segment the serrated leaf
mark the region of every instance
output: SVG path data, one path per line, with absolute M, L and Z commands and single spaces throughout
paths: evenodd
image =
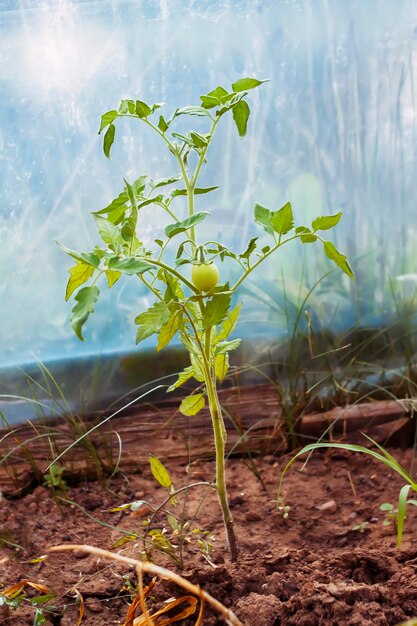
M 219 188 L 219 186 L 211 186 L 213 187 L 201 188 L 195 188 L 194 191 L 194 195 L 200 195 L 208 193 L 215 190 Z M 177 189 L 172 192 L 171 195 L 173 197 L 179 196 L 183 196 L 187 195 L 187 190 L 185 189 Z
M 115 110 L 110 110 L 102 115 L 101 118 L 101 122 L 100 127 L 98 132 L 100 135 L 104 128 L 108 126 L 119 116 L 119 112 Z
M 272 213 L 271 218 L 271 224 L 275 232 L 281 235 L 285 234 L 293 228 L 294 224 L 291 202 L 287 202 L 281 209 Z
M 342 212 L 338 212 L 337 214 L 326 216 L 321 216 L 313 220 L 312 224 L 312 228 L 314 231 L 321 230 L 327 230 L 332 228 L 338 224 L 342 216 Z
M 261 226 L 267 233 L 273 235 L 274 230 L 271 224 L 272 211 L 259 205 L 260 204 L 255 204 L 254 212 L 254 216 L 255 222 Z
M 248 121 L 250 114 L 250 109 L 246 101 L 240 100 L 233 108 L 232 112 L 234 121 L 238 130 L 239 136 L 242 137 L 246 135 Z
M 295 228 L 295 232 L 296 234 L 305 233 L 311 233 L 311 230 L 308 228 L 304 226 L 300 226 Z
M 110 124 L 104 136 L 103 145 L 103 149 L 104 153 L 107 158 L 110 158 L 110 151 L 112 146 L 114 142 L 115 134 L 115 126 L 114 124 Z
M 354 274 L 348 262 L 347 257 L 338 251 L 332 242 L 328 241 L 324 241 L 324 250 L 328 258 L 335 262 L 337 266 L 341 268 L 351 279 L 354 279 Z
M 170 475 L 168 471 L 161 461 L 156 457 L 150 454 L 150 466 L 152 474 L 158 483 L 163 487 L 168 488 L 172 485 L 172 481 Z
M 243 78 L 238 80 L 232 84 L 232 88 L 234 92 L 239 92 L 249 90 L 255 88 L 268 81 L 268 79 L 264 80 L 260 80 L 253 78 Z
M 116 257 L 109 258 L 108 264 L 108 268 L 114 270 L 122 272 L 128 274 L 128 275 L 141 274 L 154 268 L 154 266 L 143 259 L 136 257 Z
M 231 301 L 231 294 L 216 294 L 207 302 L 202 319 L 203 328 L 206 329 L 221 323 L 227 315 Z
M 215 354 L 217 355 L 226 353 L 232 350 L 234 350 L 238 348 L 241 342 L 241 338 L 238 338 L 233 340 L 220 342 L 216 345 L 215 350 Z
M 102 239 L 105 243 L 115 245 L 123 243 L 123 239 L 121 234 L 118 228 L 110 221 L 98 215 L 93 215 L 100 235 Z
M 182 414 L 186 416 L 191 416 L 196 415 L 199 411 L 203 409 L 205 405 L 205 399 L 204 394 L 194 394 L 183 399 L 180 405 L 179 409 Z
M 135 107 L 135 111 L 137 115 L 141 118 L 147 118 L 152 112 L 151 106 L 150 108 L 145 102 L 138 100 L 136 100 Z
M 227 316 L 223 322 L 220 331 L 217 336 L 217 341 L 221 341 L 226 339 L 233 331 L 235 327 L 240 313 L 241 305 L 238 305 L 233 309 L 228 312 Z
M 87 263 L 77 260 L 77 265 L 69 269 L 70 277 L 67 284 L 66 291 L 65 300 L 67 301 L 75 290 L 81 285 L 85 283 L 94 273 L 95 268 Z
M 120 278 L 121 274 L 120 272 L 108 269 L 105 272 L 107 279 L 108 283 L 108 287 L 111 288 L 117 281 Z
M 172 315 L 171 316 L 167 323 L 162 326 L 159 333 L 157 348 L 156 349 L 158 352 L 168 345 L 175 335 L 178 329 L 179 324 L 181 317 L 179 310 Z
M 215 374 L 217 379 L 221 382 L 223 382 L 228 372 L 229 366 L 229 358 L 227 353 L 220 353 L 215 358 Z
M 206 218 L 209 213 L 205 211 L 196 213 L 182 221 L 172 224 L 168 225 L 165 229 L 165 233 L 168 238 L 171 238 L 180 233 L 184 232 L 202 221 Z
M 249 258 L 249 257 L 256 248 L 257 246 L 256 242 L 258 239 L 258 237 L 255 237 L 251 238 L 244 252 L 238 256 L 241 258 Z
M 167 393 L 171 392 L 181 386 L 191 378 L 194 376 L 194 367 L 190 366 L 186 368 L 178 375 L 178 379 L 167 389 Z
M 79 290 L 75 297 L 76 303 L 72 310 L 71 324 L 75 332 L 80 340 L 84 342 L 84 338 L 82 334 L 82 328 L 91 313 L 93 312 L 100 293 L 97 286 L 91 286 L 89 287 L 85 287 Z
M 140 314 L 135 318 L 135 322 L 138 326 L 136 341 L 138 343 L 155 333 L 159 333 L 160 329 L 168 322 L 171 314 L 168 304 L 164 302 L 157 302 L 146 311 Z

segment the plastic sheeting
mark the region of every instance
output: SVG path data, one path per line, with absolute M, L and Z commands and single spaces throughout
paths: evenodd
M 320 214 L 345 212 L 333 240 L 348 254 L 358 277 L 354 286 L 337 270 L 319 282 L 308 302 L 313 326 L 342 328 L 354 324 L 377 324 L 390 314 L 390 284 L 401 290 L 414 290 L 416 232 L 415 225 L 417 165 L 417 113 L 414 77 L 417 69 L 417 4 L 411 0 L 340 1 L 336 0 L 102 0 L 98 1 L 42 0 L 3 0 L 0 7 L 1 85 L 0 118 L 0 365 L 7 374 L 2 380 L 13 381 L 14 366 L 32 363 L 36 358 L 49 364 L 87 357 L 134 350 L 134 317 L 151 301 L 134 281 L 125 280 L 103 296 L 85 329 L 86 342 L 78 342 L 69 324 L 70 304 L 63 302 L 69 261 L 55 245 L 56 238 L 72 248 L 89 250 L 99 240 L 89 212 L 103 207 L 122 190 L 124 176 L 130 181 L 145 173 L 157 178 L 177 173 L 169 154 L 150 133 L 132 123 L 120 124 L 111 162 L 104 158 L 97 132 L 100 115 L 128 97 L 166 103 L 167 110 L 199 101 L 199 95 L 220 84 L 230 85 L 239 76 L 267 77 L 271 81 L 251 94 L 252 111 L 247 138 L 240 140 L 230 119 L 220 128 L 202 179 L 206 185 L 221 184 L 221 190 L 204 197 L 199 208 L 213 211 L 212 234 L 240 248 L 255 231 L 251 218 L 255 201 L 274 210 L 290 199 L 300 224 Z M 332 267 L 318 247 L 295 245 L 273 259 L 241 294 L 247 305 L 239 329 L 245 337 L 278 337 L 287 332 L 308 289 Z M 142 232 L 150 238 L 156 217 L 150 213 Z

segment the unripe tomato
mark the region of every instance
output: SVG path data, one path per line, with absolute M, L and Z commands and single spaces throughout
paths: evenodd
M 206 263 L 194 264 L 192 268 L 192 281 L 195 287 L 200 291 L 204 292 L 208 292 L 212 290 L 217 285 L 219 277 L 219 273 L 218 269 L 214 263 L 210 262 L 211 263 Z

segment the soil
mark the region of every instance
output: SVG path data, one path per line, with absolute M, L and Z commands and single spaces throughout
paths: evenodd
M 184 562 L 182 571 L 166 554 L 153 550 L 154 561 L 177 571 L 192 582 L 198 584 L 235 613 L 246 626 L 328 626 L 377 626 L 394 625 L 417 616 L 417 544 L 414 535 L 417 507 L 410 507 L 402 547 L 397 549 L 395 524 L 384 525 L 385 515 L 378 507 L 384 502 L 396 503 L 403 480 L 370 457 L 341 451 L 317 451 L 301 473 L 301 460 L 288 472 L 284 485 L 286 503 L 291 507 L 287 520 L 275 507 L 278 478 L 287 458 L 266 457 L 253 460 L 256 471 L 247 460 L 229 459 L 227 469 L 231 504 L 240 548 L 238 563 L 229 563 L 218 505 L 212 489 L 202 486 L 182 492 L 178 507 L 169 507 L 176 515 L 190 520 L 190 526 L 210 531 L 216 548 L 212 565 L 207 561 L 195 541 L 184 547 Z M 144 499 L 158 505 L 164 500 L 167 492 L 156 484 L 149 470 L 141 474 L 121 475 L 104 483 L 92 482 L 67 488 L 65 497 L 72 505 L 57 500 L 47 486 L 39 486 L 19 499 L 0 500 L 0 579 L 3 589 L 25 580 L 45 586 L 57 595 L 44 610 L 49 624 L 57 626 L 76 626 L 80 617 L 80 598 L 85 606 L 81 626 L 110 626 L 124 623 L 133 592 L 128 586 L 137 583 L 133 569 L 80 552 L 50 554 L 45 560 L 30 562 L 45 554 L 49 546 L 68 543 L 89 544 L 139 558 L 143 545 L 139 539 L 113 546 L 124 536 L 120 529 L 140 533 L 149 511 L 145 504 L 137 510 L 110 512 L 110 508 L 129 502 Z M 171 460 L 167 467 L 177 488 L 191 482 L 211 480 L 214 472 L 213 462 L 199 461 L 176 467 Z M 28 600 L 41 593 L 26 586 L 27 597 L 17 609 L 0 605 L 0 623 L 5 626 L 34 624 L 35 608 Z M 149 609 L 156 610 L 166 598 L 181 597 L 186 593 L 168 581 L 158 581 L 148 600 Z M 413 461 L 413 450 L 390 450 L 408 469 Z M 209 626 L 224 623 L 220 617 L 207 609 L 203 623 Z M 153 528 L 169 527 L 165 516 L 155 518 Z M 196 614 L 180 623 L 192 625 L 197 619 Z

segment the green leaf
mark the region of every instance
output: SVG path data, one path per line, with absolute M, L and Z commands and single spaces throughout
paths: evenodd
M 245 258 L 248 259 L 253 252 L 256 248 L 257 246 L 256 242 L 258 239 L 258 237 L 255 237 L 251 238 L 244 252 L 238 256 L 241 258 Z
M 218 341 L 225 340 L 234 330 L 240 313 L 241 305 L 238 305 L 233 309 L 228 312 L 227 316 L 223 322 L 219 333 L 216 339 Z
M 155 333 L 159 333 L 161 329 L 168 321 L 171 315 L 169 307 L 167 303 L 161 301 L 156 303 L 146 311 L 142 313 L 135 318 L 135 322 L 138 326 L 136 341 L 138 343 Z
M 105 243 L 115 245 L 123 243 L 123 239 L 121 234 L 118 228 L 110 221 L 98 215 L 93 215 L 100 235 L 102 239 Z
M 202 106 L 205 109 L 210 109 L 218 106 L 222 104 L 222 100 L 230 94 L 226 91 L 223 87 L 219 86 L 207 94 L 200 96 L 202 102 Z
M 94 273 L 95 268 L 91 265 L 77 260 L 77 265 L 69 269 L 70 277 L 67 284 L 66 291 L 65 300 L 67 301 L 75 290 L 81 285 L 87 281 Z
M 187 106 L 176 110 L 174 116 L 176 117 L 180 115 L 185 115 L 206 116 L 210 116 L 210 114 L 206 109 L 206 108 L 195 106 Z
M 115 136 L 115 128 L 114 124 L 110 124 L 104 136 L 103 145 L 103 149 L 104 153 L 107 158 L 110 158 L 110 150 L 113 144 Z
M 94 215 L 109 214 L 115 211 L 119 211 L 123 206 L 125 211 L 127 207 L 125 205 L 129 198 L 127 192 L 123 191 L 119 196 L 112 201 L 109 205 L 102 209 L 93 213 Z
M 207 303 L 204 312 L 202 321 L 204 329 L 220 324 L 227 315 L 231 301 L 231 294 L 219 294 L 212 297 Z
M 337 266 L 341 268 L 351 279 L 354 279 L 354 274 L 348 262 L 347 257 L 338 251 L 332 242 L 328 241 L 324 241 L 324 250 L 328 258 L 335 262 Z
M 192 416 L 197 414 L 200 410 L 204 408 L 205 404 L 205 399 L 204 394 L 194 394 L 183 399 L 180 405 L 179 409 L 182 414 L 186 416 Z
M 227 374 L 229 367 L 229 358 L 227 353 L 220 353 L 215 358 L 215 374 L 217 379 L 221 382 L 223 382 Z
M 317 240 L 317 236 L 315 234 L 311 233 L 306 233 L 308 234 L 302 234 L 300 237 L 300 241 L 301 239 L 302 243 L 312 243 L 316 241 Z
M 84 338 L 82 334 L 82 328 L 91 313 L 93 312 L 100 293 L 97 286 L 91 286 L 89 287 L 84 287 L 78 291 L 75 297 L 76 303 L 72 310 L 71 324 L 75 332 L 80 340 L 84 341 Z
M 181 175 L 175 175 L 177 176 L 172 176 L 167 178 L 161 179 L 154 181 L 151 180 L 148 185 L 153 189 L 164 186 L 169 185 L 176 182 L 181 179 Z
M 164 488 L 168 488 L 172 485 L 172 481 L 169 473 L 167 469 L 157 457 L 150 455 L 150 466 L 152 474 L 158 483 Z
M 154 266 L 143 259 L 136 257 L 116 257 L 109 258 L 108 265 L 108 269 L 116 270 L 128 274 L 128 275 L 141 274 L 154 268 Z
M 158 203 L 162 202 L 163 198 L 163 195 L 158 195 L 151 198 L 149 198 L 143 201 L 140 201 L 137 208 L 139 209 L 143 208 L 143 207 L 153 203 Z
M 114 110 L 112 110 L 105 113 L 101 116 L 101 122 L 100 127 L 98 132 L 100 135 L 104 128 L 105 128 L 111 124 L 119 115 L 118 111 Z
M 156 349 L 158 352 L 168 345 L 175 335 L 178 329 L 181 318 L 180 312 L 178 311 L 171 316 L 167 323 L 162 326 L 159 333 L 157 348 Z
M 258 204 L 255 204 L 254 213 L 255 222 L 261 226 L 267 233 L 272 235 L 275 232 L 271 224 L 272 212 L 268 209 L 265 208 Z
M 217 355 L 226 353 L 232 350 L 234 350 L 238 348 L 241 342 L 241 338 L 236 338 L 236 339 L 228 341 L 220 342 L 216 345 L 215 350 L 215 354 Z
M 219 186 L 217 185 L 213 187 L 196 187 L 194 190 L 194 194 L 195 196 L 199 196 L 203 194 L 204 193 L 210 193 L 210 191 L 214 191 L 214 190 L 219 188 Z M 186 196 L 187 194 L 187 190 L 185 189 L 175 189 L 171 194 L 171 195 L 174 199 L 176 196 Z
M 174 132 L 173 131 L 172 136 L 182 141 L 186 144 L 192 148 L 194 148 L 194 144 L 191 138 L 192 137 L 189 137 L 177 132 Z
M 146 118 L 152 113 L 152 109 L 145 103 L 139 100 L 136 100 L 135 109 L 137 115 L 141 118 Z
M 399 495 L 397 511 L 397 546 L 400 547 L 401 545 L 406 515 L 407 499 L 411 484 L 405 484 L 401 489 Z
M 197 148 L 204 148 L 207 146 L 208 142 L 206 138 L 202 135 L 201 134 L 194 131 L 190 131 L 190 136 L 194 144 Z
M 169 126 L 162 115 L 160 115 L 159 118 L 158 124 L 158 128 L 164 133 L 168 130 Z
M 98 268 L 100 264 L 100 258 L 94 253 L 79 253 L 68 248 L 58 241 L 57 240 L 57 245 L 67 254 L 76 260 L 90 265 L 93 267 Z
M 281 209 L 272 213 L 271 218 L 271 224 L 275 232 L 281 235 L 285 234 L 293 228 L 294 224 L 291 203 L 287 202 Z
M 238 130 L 239 136 L 242 137 L 246 135 L 248 121 L 250 114 L 250 109 L 246 101 L 241 100 L 234 106 L 232 112 L 234 120 Z
M 193 377 L 199 382 L 204 382 L 205 378 L 202 360 L 200 354 L 193 352 L 195 351 L 190 351 L 190 358 L 192 367 L 194 372 Z
M 243 78 L 238 80 L 232 84 L 232 88 L 234 92 L 239 92 L 249 90 L 255 88 L 268 81 L 269 80 L 260 80 L 253 78 Z
M 165 233 L 168 238 L 171 238 L 180 233 L 184 232 L 190 228 L 203 221 L 209 213 L 204 211 L 202 212 L 196 213 L 182 221 L 172 224 L 168 225 L 165 229 Z
M 333 215 L 325 216 L 321 216 L 313 220 L 312 227 L 314 231 L 321 230 L 327 230 L 332 228 L 338 224 L 342 216 L 342 212 L 338 212 L 337 214 Z
M 219 186 L 211 186 L 213 187 L 201 188 L 195 188 L 194 191 L 194 195 L 200 195 L 208 193 L 215 190 L 219 188 Z M 177 189 L 172 192 L 171 195 L 173 198 L 177 196 L 183 196 L 187 195 L 187 190 L 185 189 Z
M 167 393 L 171 392 L 181 386 L 191 378 L 194 376 L 194 367 L 190 366 L 186 368 L 178 375 L 178 379 L 167 389 Z
M 135 112 L 135 104 L 133 100 L 122 100 L 119 106 L 119 113 L 122 114 L 134 114 Z
M 111 288 L 117 281 L 120 277 L 121 273 L 117 271 L 107 269 L 105 272 L 107 279 L 108 283 L 108 287 Z

